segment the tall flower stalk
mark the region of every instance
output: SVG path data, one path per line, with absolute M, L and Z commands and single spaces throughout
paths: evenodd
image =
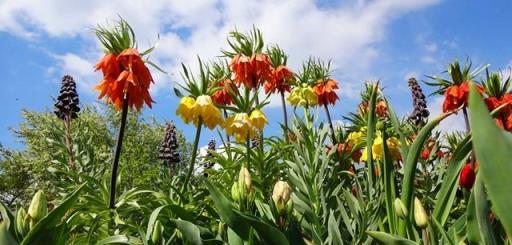
M 468 61 L 462 68 L 458 60 L 456 60 L 448 66 L 447 72 L 450 76 L 447 80 L 436 76 L 428 76 L 435 81 L 433 82 L 426 83 L 430 85 L 439 87 L 439 89 L 433 93 L 444 94 L 444 100 L 442 108 L 444 114 L 445 112 L 462 110 L 467 133 L 471 132 L 467 110 L 469 95 L 469 86 L 476 76 L 488 67 L 486 66 L 481 66 L 471 71 L 472 63 Z M 473 152 L 471 159 L 471 166 L 472 170 L 475 170 L 475 164 L 476 160 Z M 477 90 L 481 95 L 484 91 L 482 85 L 477 85 Z
M 143 57 L 151 52 L 153 47 L 141 53 L 136 49 L 136 41 L 133 29 L 130 26 L 124 19 L 121 19 L 110 27 L 99 26 L 95 29 L 96 35 L 100 42 L 105 52 L 104 57 L 95 65 L 95 69 L 101 71 L 103 76 L 102 80 L 95 88 L 100 92 L 99 98 L 106 98 L 106 101 L 114 105 L 115 109 L 121 110 L 121 119 L 116 147 L 112 164 L 112 168 L 110 186 L 110 191 L 109 208 L 114 209 L 115 205 L 117 174 L 127 116 L 128 111 L 130 107 L 139 110 L 145 105 L 151 107 L 153 101 L 149 93 L 149 89 L 153 79 L 149 70 Z
M 175 89 L 177 96 L 182 98 L 176 112 L 176 114 L 187 124 L 192 123 L 197 127 L 190 160 L 185 178 L 180 190 L 182 194 L 187 187 L 192 176 L 196 161 L 198 146 L 200 140 L 201 130 L 204 125 L 212 131 L 215 127 L 224 125 L 224 119 L 221 114 L 220 110 L 212 98 L 212 96 L 219 88 L 211 85 L 215 82 L 210 71 L 210 67 L 202 62 L 198 57 L 199 69 L 199 76 L 197 79 L 191 74 L 189 72 L 185 65 L 182 65 L 183 69 L 182 76 L 184 80 L 184 84 L 178 84 L 187 94 L 185 97 L 179 89 Z
M 291 91 L 290 83 L 293 83 L 294 75 L 290 69 L 286 66 L 288 57 L 277 45 L 271 47 L 266 51 L 269 55 L 272 67 L 272 72 L 270 78 L 266 81 L 264 85 L 264 89 L 266 94 L 270 94 L 279 93 L 281 99 L 283 115 L 283 121 L 284 133 L 286 141 L 288 141 L 288 130 L 289 132 L 288 124 L 287 113 L 285 101 L 285 93 Z
M 334 105 L 339 98 L 336 93 L 336 91 L 338 88 L 338 82 L 331 78 L 331 74 L 330 61 L 326 63 L 318 60 L 312 64 L 314 64 L 313 69 L 313 76 L 312 78 L 315 82 L 314 89 L 316 94 L 318 98 L 318 105 L 324 107 L 328 121 L 331 134 L 331 138 L 333 145 L 337 144 L 337 140 L 336 135 L 331 117 L 328 106 L 329 104 Z
M 60 93 L 55 104 L 55 108 L 54 112 L 59 119 L 63 120 L 64 128 L 64 138 L 67 151 L 68 159 L 68 163 L 71 168 L 76 168 L 73 156 L 73 144 L 71 134 L 71 124 L 72 120 L 78 117 L 78 112 L 80 111 L 79 104 L 79 99 L 78 94 L 76 90 L 76 84 L 73 78 L 69 75 L 65 75 L 62 79 Z

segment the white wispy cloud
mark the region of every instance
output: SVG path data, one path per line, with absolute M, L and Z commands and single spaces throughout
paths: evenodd
M 43 1 L 17 0 L 0 2 L 0 31 L 6 31 L 25 38 L 39 38 L 44 35 L 55 38 L 81 37 L 89 47 L 97 47 L 91 28 L 104 21 L 115 19 L 118 14 L 128 20 L 136 31 L 141 46 L 147 46 L 157 41 L 157 35 L 160 34 L 159 46 L 152 56 L 170 75 L 155 74 L 156 83 L 152 92 L 156 93 L 163 89 L 169 89 L 172 83 L 180 79 L 179 75 L 181 62 L 194 66 L 197 55 L 209 59 L 213 59 L 220 54 L 219 49 L 226 48 L 226 34 L 235 27 L 240 30 L 249 30 L 253 24 L 262 30 L 267 43 L 277 43 L 290 55 L 289 64 L 293 69 L 297 69 L 302 61 L 312 55 L 324 59 L 332 59 L 336 75 L 341 82 L 342 87 L 340 95 L 351 97 L 360 89 L 364 80 L 370 79 L 372 66 L 379 57 L 379 44 L 385 39 L 390 23 L 395 19 L 405 14 L 436 4 L 440 0 L 426 0 L 404 1 L 399 0 L 353 1 L 331 8 L 319 8 L 313 0 L 252 1 L 240 0 L 155 0 L 150 2 L 113 0 L 109 1 L 96 0 L 84 1 L 51 0 Z M 83 78 L 84 86 L 92 87 L 98 76 L 93 73 L 92 66 L 101 54 L 97 48 L 93 55 L 86 55 L 82 52 L 59 54 L 54 54 L 60 68 Z M 431 45 L 430 50 L 438 49 Z

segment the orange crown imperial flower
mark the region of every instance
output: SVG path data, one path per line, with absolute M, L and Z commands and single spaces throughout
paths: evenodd
M 98 27 L 96 31 L 98 37 L 106 50 L 106 54 L 95 66 L 95 70 L 101 70 L 103 77 L 102 81 L 94 88 L 100 91 L 99 99 L 106 97 L 110 103 L 114 104 L 115 108 L 119 110 L 123 107 L 123 101 L 127 98 L 128 106 L 140 110 L 144 103 L 151 108 L 153 101 L 149 93 L 149 89 L 153 79 L 151 74 L 141 56 L 136 48 L 132 28 L 122 19 L 113 30 L 108 30 L 102 27 Z
M 338 97 L 335 91 L 336 90 L 338 89 L 338 85 L 337 81 L 330 79 L 326 79 L 328 80 L 320 81 L 315 85 L 314 89 L 316 94 L 318 98 L 318 104 L 321 105 L 335 104 L 336 100 L 338 100 Z
M 459 85 L 452 85 L 447 88 L 444 94 L 445 98 L 443 105 L 443 113 L 455 110 L 462 106 L 467 106 L 467 103 L 469 95 L 469 82 L 465 81 Z M 480 94 L 484 93 L 483 92 L 483 88 L 479 85 L 477 85 L 477 89 Z
M 230 93 L 228 92 L 236 92 L 236 89 L 234 84 L 231 80 L 227 79 L 226 80 L 220 81 L 217 86 L 221 89 L 214 92 L 211 97 L 214 102 L 219 105 L 229 105 L 233 103 L 233 100 Z
M 256 53 L 249 57 L 243 54 L 238 54 L 234 56 L 231 62 L 231 68 L 235 76 L 234 79 L 238 85 L 245 84 L 243 85 L 250 89 L 257 87 L 261 84 L 268 80 L 271 74 L 271 63 L 268 55 L 261 53 Z
M 289 81 L 293 78 L 293 74 L 286 66 L 282 65 L 281 65 L 275 69 L 272 70 L 271 75 L 269 79 L 264 85 L 265 94 L 274 93 L 278 90 L 279 93 L 290 92 L 290 86 Z

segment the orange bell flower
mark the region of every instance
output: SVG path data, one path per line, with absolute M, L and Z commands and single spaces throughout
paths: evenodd
M 220 89 L 214 92 L 211 97 L 214 102 L 218 105 L 228 105 L 233 103 L 233 101 L 231 95 L 229 91 L 235 92 L 236 91 L 234 85 L 232 81 L 228 79 L 221 81 L 217 85 Z
M 115 106 L 119 111 L 122 107 L 124 95 L 128 93 L 128 106 L 140 110 L 145 102 L 151 109 L 152 103 L 153 102 L 148 90 L 153 79 L 148 68 L 145 65 L 137 50 L 133 48 L 128 48 L 116 56 L 110 53 L 105 55 L 95 66 L 95 70 L 101 70 L 103 74 L 103 79 L 95 88 L 100 91 L 99 98 L 107 97 Z
M 443 109 L 443 113 L 455 110 L 462 106 L 467 106 L 467 103 L 469 95 L 469 83 L 470 82 L 466 81 L 458 85 L 452 85 L 447 88 L 444 94 L 445 98 L 442 109 Z M 483 93 L 483 88 L 479 85 L 477 85 L 477 89 L 480 94 Z
M 242 54 L 238 54 L 234 56 L 231 62 L 231 68 L 235 76 L 234 80 L 236 81 L 238 85 L 243 84 L 250 89 L 254 88 L 261 84 L 270 77 L 271 71 L 271 63 L 268 55 L 260 53 L 256 53 L 249 57 Z
M 277 67 L 278 68 L 272 70 L 270 78 L 264 85 L 265 94 L 274 93 L 278 90 L 279 93 L 290 92 L 290 88 L 289 81 L 293 78 L 293 74 L 286 66 L 282 65 L 281 65 Z
M 338 97 L 335 91 L 337 88 L 338 90 L 338 85 L 336 81 L 331 79 L 323 81 L 321 81 L 317 83 L 314 87 L 314 90 L 318 98 L 318 104 L 321 105 L 335 104 L 336 100 L 338 100 Z

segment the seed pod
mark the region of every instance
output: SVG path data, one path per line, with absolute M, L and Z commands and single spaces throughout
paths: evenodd
M 405 219 L 408 215 L 408 211 L 404 204 L 403 203 L 399 198 L 396 198 L 394 202 L 394 205 L 395 211 L 399 217 Z
M 47 203 L 46 197 L 43 191 L 39 190 L 34 196 L 29 207 L 28 212 L 28 216 L 30 217 L 34 224 L 38 222 L 40 220 L 47 215 L 48 212 Z
M 154 244 L 158 244 L 161 242 L 162 238 L 163 227 L 162 226 L 160 222 L 160 221 L 157 220 L 155 223 L 154 227 L 152 232 L 151 239 L 153 243 Z
M 65 75 L 62 79 L 61 90 L 60 88 L 60 93 L 55 104 L 54 103 L 55 108 L 54 112 L 57 116 L 59 118 L 63 120 L 69 120 L 77 118 L 77 114 L 80 110 L 79 105 L 79 99 L 78 94 L 76 90 L 76 84 L 73 78 L 69 75 Z
M 423 206 L 420 201 L 417 197 L 415 197 L 414 202 L 414 216 L 415 222 L 418 227 L 422 229 L 426 228 L 428 225 L 428 220 L 429 218 Z

